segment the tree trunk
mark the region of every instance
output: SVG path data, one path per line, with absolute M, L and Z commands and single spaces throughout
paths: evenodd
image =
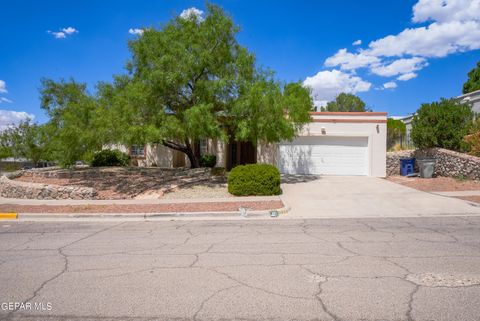
M 192 146 L 188 140 L 187 138 L 185 141 L 185 142 L 187 150 L 186 154 L 189 159 L 191 166 L 191 168 L 198 168 L 200 167 L 200 163 L 199 158 L 194 148 L 195 148 L 195 144 Z
M 188 141 L 189 140 L 185 140 L 185 145 L 182 145 L 174 142 L 163 140 L 162 143 L 163 146 L 179 151 L 185 154 L 188 158 L 190 162 L 191 168 L 196 168 L 200 167 L 199 160 L 196 156 L 192 147 Z
M 185 152 L 190 162 L 191 166 L 191 168 L 198 168 L 200 167 L 198 158 L 195 155 L 191 149 L 187 152 Z

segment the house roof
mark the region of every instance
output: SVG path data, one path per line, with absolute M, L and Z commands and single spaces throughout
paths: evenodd
M 409 114 L 411 115 L 399 116 L 391 116 L 390 118 L 397 120 L 401 120 L 402 122 L 407 123 L 411 122 L 411 121 L 413 118 L 415 114 Z
M 461 95 L 455 98 L 462 100 L 464 102 L 471 102 L 480 101 L 480 90 L 478 90 L 465 94 Z

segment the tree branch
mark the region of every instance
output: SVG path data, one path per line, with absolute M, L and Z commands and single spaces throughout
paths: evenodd
M 187 147 L 173 142 L 171 141 L 162 140 L 162 145 L 169 148 L 180 151 L 186 153 L 188 149 Z

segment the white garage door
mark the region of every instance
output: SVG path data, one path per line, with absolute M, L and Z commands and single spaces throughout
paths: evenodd
M 311 136 L 309 137 L 300 137 L 291 142 L 283 143 L 279 145 L 278 165 L 281 172 L 287 174 L 312 174 L 335 175 L 368 175 L 368 137 L 339 137 Z

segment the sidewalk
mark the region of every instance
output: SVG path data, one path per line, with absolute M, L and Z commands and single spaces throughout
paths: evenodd
M 143 200 L 134 199 L 122 200 L 48 200 L 12 199 L 0 198 L 0 213 L 17 213 L 19 219 L 30 220 L 44 219 L 101 218 L 149 219 L 160 217 L 213 217 L 240 216 L 244 210 L 242 208 L 246 209 L 247 215 L 260 216 L 270 216 L 270 211 L 275 210 L 282 214 L 288 211 L 284 204 L 278 196 L 269 197 L 248 197 L 208 198 L 168 200 L 155 199 Z

